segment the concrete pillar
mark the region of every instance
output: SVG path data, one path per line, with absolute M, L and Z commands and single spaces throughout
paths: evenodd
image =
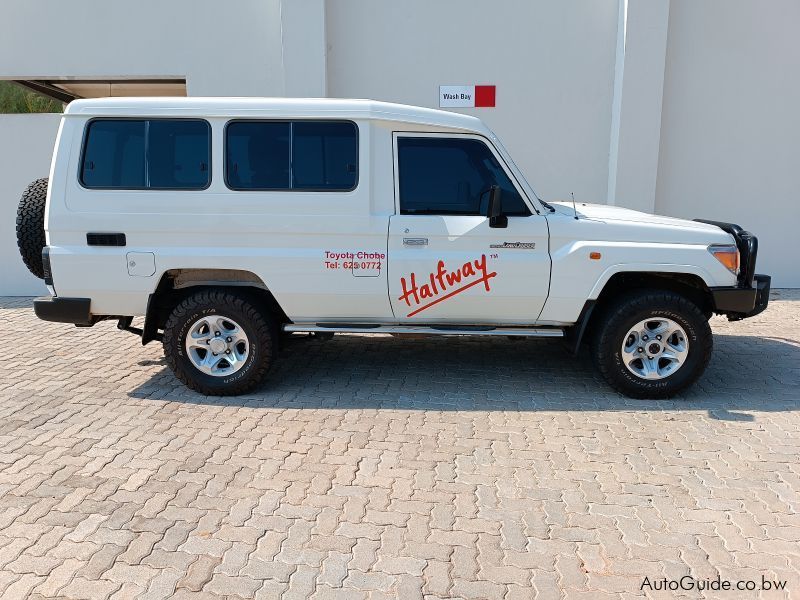
M 654 210 L 655 204 L 660 142 L 662 103 L 669 18 L 670 0 L 620 0 L 620 14 L 609 156 L 608 203 L 649 212 Z
M 281 26 L 284 96 L 291 97 L 325 97 L 327 93 L 326 62 L 327 42 L 326 37 L 325 0 L 281 0 Z

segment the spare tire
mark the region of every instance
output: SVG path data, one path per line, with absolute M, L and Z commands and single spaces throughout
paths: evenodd
M 48 178 L 41 178 L 31 183 L 23 193 L 18 208 L 16 222 L 17 241 L 20 253 L 25 264 L 32 274 L 40 279 L 44 278 L 42 259 L 42 250 L 46 244 L 44 224 L 45 209 L 48 186 Z

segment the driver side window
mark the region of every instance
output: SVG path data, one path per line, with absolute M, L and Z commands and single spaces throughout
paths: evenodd
M 492 185 L 499 185 L 502 190 L 503 213 L 508 216 L 530 216 L 530 212 L 503 168 L 486 145 L 479 140 L 467 138 L 409 137 L 398 137 L 399 189 L 401 214 L 476 215 L 486 215 L 489 189 Z

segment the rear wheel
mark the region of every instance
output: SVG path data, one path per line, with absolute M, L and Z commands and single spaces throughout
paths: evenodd
M 271 317 L 257 308 L 247 294 L 224 290 L 202 290 L 185 299 L 174 308 L 165 325 L 163 345 L 167 362 L 177 377 L 190 388 L 204 394 L 222 396 L 244 394 L 260 384 L 272 363 L 275 348 L 276 328 Z
M 666 398 L 676 395 L 694 383 L 703 373 L 710 359 L 713 345 L 712 332 L 703 312 L 691 301 L 676 293 L 654 290 L 635 292 L 620 298 L 600 316 L 592 347 L 593 359 L 600 372 L 613 388 L 629 397 L 638 398 Z

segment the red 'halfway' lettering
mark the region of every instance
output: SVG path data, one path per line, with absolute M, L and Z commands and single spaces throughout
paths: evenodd
M 488 271 L 486 255 L 482 254 L 480 258 L 465 263 L 457 270 L 448 273 L 444 261 L 438 260 L 436 272 L 428 274 L 429 283 L 417 285 L 416 274 L 412 272 L 408 283 L 405 277 L 401 277 L 402 294 L 398 299 L 405 302 L 410 307 L 418 307 L 406 316 L 410 317 L 434 305 L 478 284 L 483 283 L 486 291 L 491 292 L 489 280 L 497 275 L 497 273 Z M 462 280 L 466 281 L 463 286 L 452 289 L 454 285 L 462 282 Z M 432 299 L 432 300 L 420 306 L 422 300 Z M 467 279 L 476 278 L 471 281 L 466 282 Z

